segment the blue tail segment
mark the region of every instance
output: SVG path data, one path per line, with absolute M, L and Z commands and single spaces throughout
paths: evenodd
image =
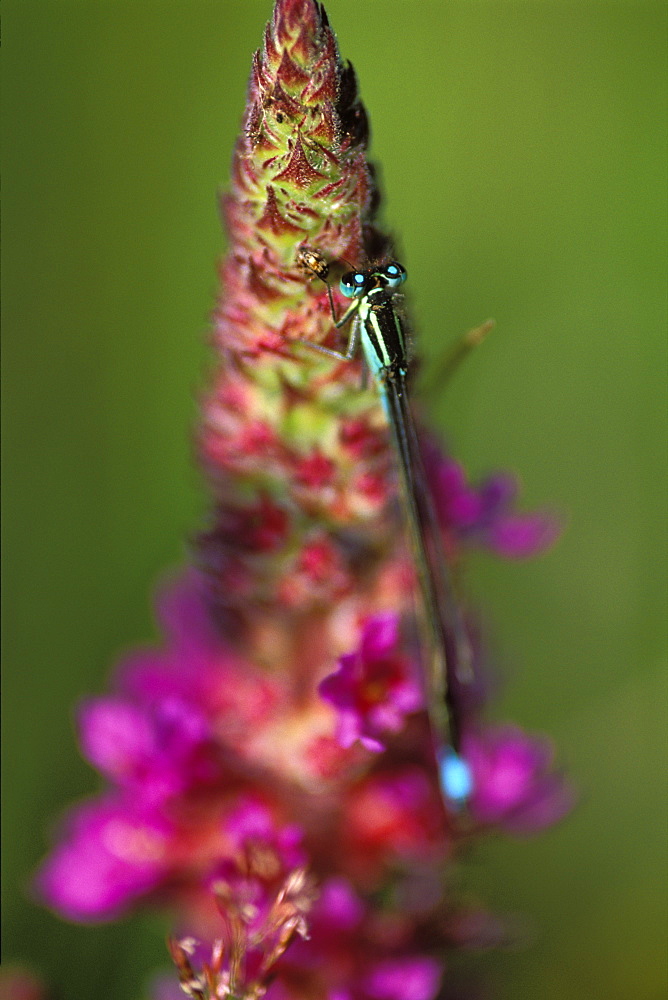
M 440 755 L 439 764 L 439 775 L 441 787 L 446 798 L 455 808 L 464 805 L 469 798 L 473 790 L 473 779 L 470 767 L 463 758 L 458 755 L 452 748 L 448 748 Z

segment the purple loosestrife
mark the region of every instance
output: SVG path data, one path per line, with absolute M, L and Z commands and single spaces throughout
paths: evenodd
M 463 847 L 491 828 L 528 833 L 552 823 L 569 807 L 563 780 L 550 769 L 550 748 L 514 728 L 489 728 L 482 719 L 486 691 L 480 643 L 471 625 L 476 683 L 456 693 L 464 754 L 472 768 L 474 788 L 469 808 L 461 816 L 444 809 L 421 691 L 414 567 L 405 540 L 386 420 L 373 386 L 364 387 L 360 361 L 342 362 L 311 349 L 304 341 L 337 348 L 326 288 L 296 266 L 299 249 L 314 246 L 329 259 L 362 263 L 389 255 L 392 243 L 373 223 L 379 197 L 366 155 L 368 127 L 354 72 L 342 62 L 323 8 L 312 0 L 278 0 L 261 49 L 254 57 L 243 128 L 234 153 L 231 188 L 222 205 L 231 247 L 223 264 L 212 333 L 217 360 L 201 402 L 198 453 L 213 499 L 210 522 L 197 538 L 193 563 L 159 598 L 163 644 L 130 654 L 117 668 L 113 693 L 85 702 L 78 715 L 82 752 L 107 780 L 107 791 L 73 810 L 37 878 L 42 897 L 60 914 L 85 923 L 113 919 L 142 904 L 169 908 L 176 916 L 171 951 L 186 996 L 287 1000 L 434 1000 L 447 982 L 446 951 L 490 940 L 486 917 L 461 905 L 448 890 L 448 867 Z M 549 518 L 514 512 L 515 483 L 503 475 L 471 487 L 461 467 L 425 439 L 423 447 L 448 560 L 459 578 L 468 549 L 477 544 L 510 559 L 543 549 L 555 534 Z

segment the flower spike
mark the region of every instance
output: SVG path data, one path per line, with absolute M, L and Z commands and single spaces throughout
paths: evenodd
M 466 647 L 469 669 L 434 679 L 427 671 L 421 601 L 426 589 L 406 534 L 385 389 L 393 381 L 395 412 L 411 417 L 404 386 L 410 364 L 378 364 L 375 384 L 362 378 L 362 361 L 345 350 L 344 309 L 367 319 L 366 335 L 382 317 L 399 336 L 402 311 L 387 308 L 406 271 L 395 261 L 390 237 L 375 223 L 379 194 L 367 155 L 369 126 L 353 68 L 342 60 L 323 5 L 312 0 L 278 0 L 252 63 L 246 109 L 234 152 L 230 186 L 220 205 L 229 240 L 212 321 L 213 364 L 201 396 L 195 449 L 210 495 L 209 516 L 193 541 L 190 563 L 157 597 L 161 643 L 132 651 L 118 665 L 111 692 L 84 702 L 77 717 L 82 752 L 107 782 L 105 792 L 73 808 L 36 880 L 44 902 L 69 920 L 91 923 L 117 919 L 143 906 L 168 908 L 175 922 L 169 945 L 182 993 L 196 1000 L 436 1000 L 449 985 L 445 951 L 490 942 L 490 921 L 461 903 L 452 887 L 451 865 L 487 829 L 526 835 L 561 817 L 571 803 L 566 784 L 552 768 L 551 748 L 512 727 L 489 729 L 482 716 L 489 689 L 486 649 L 472 611 L 462 600 L 464 564 L 471 545 L 481 544 L 507 559 L 530 555 L 550 542 L 554 528 L 545 516 L 516 514 L 514 480 L 497 475 L 472 488 L 458 463 L 440 453 L 418 424 L 410 447 L 431 483 L 415 510 L 432 528 L 425 560 L 448 553 L 429 613 L 440 607 L 438 587 L 449 580 L 452 616 L 441 622 L 447 665 Z M 440 760 L 466 808 L 447 807 L 426 710 L 436 685 L 445 694 L 458 731 L 461 758 Z M 365 283 L 363 300 L 326 283 L 346 260 Z M 179 986 L 173 981 L 158 996 L 172 999 Z

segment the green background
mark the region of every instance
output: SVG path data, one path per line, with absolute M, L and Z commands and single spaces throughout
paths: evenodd
M 455 335 L 493 315 L 498 329 L 430 410 L 474 475 L 499 466 L 521 470 L 527 504 L 552 503 L 569 524 L 554 552 L 525 566 L 475 558 L 471 582 L 491 621 L 508 681 L 497 714 L 552 735 L 582 795 L 573 818 L 537 841 L 494 841 L 482 846 L 464 875 L 474 889 L 517 920 L 531 948 L 482 958 L 500 999 L 657 1000 L 666 995 L 665 393 L 666 295 L 666 14 L 663 2 L 403 2 L 395 0 L 330 0 L 327 7 L 345 58 L 353 59 L 373 127 L 372 157 L 383 166 L 386 220 L 399 236 L 422 353 L 433 360 Z M 184 541 L 205 507 L 188 444 L 222 239 L 214 196 L 226 180 L 252 53 L 259 43 L 271 1 L 4 0 L 4 308 L 5 507 L 4 830 L 4 960 L 24 960 L 42 973 L 56 999 L 139 998 L 152 968 L 164 962 L 163 925 L 155 916 L 86 929 L 62 923 L 30 902 L 25 883 L 46 846 L 48 828 L 65 803 L 96 788 L 95 776 L 76 754 L 72 710 L 80 695 L 101 690 L 117 652 L 154 634 L 148 596 L 158 575 L 184 558 Z

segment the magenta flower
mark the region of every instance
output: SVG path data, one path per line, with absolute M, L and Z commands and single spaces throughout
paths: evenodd
M 37 887 L 43 897 L 67 919 L 89 922 L 117 917 L 152 891 L 165 876 L 169 863 L 168 847 L 171 834 L 169 822 L 147 819 L 135 801 L 123 801 L 113 795 L 77 807 L 69 816 L 62 840 L 52 853 L 39 874 Z
M 453 831 L 444 824 L 443 806 L 435 775 L 431 775 L 418 765 L 394 765 L 383 771 L 373 772 L 351 788 L 345 804 L 346 825 L 342 832 L 343 848 L 346 853 L 346 870 L 355 875 L 356 881 L 370 891 L 384 885 L 390 872 L 398 865 L 408 870 L 424 861 L 437 867 L 453 847 Z
M 297 823 L 277 829 L 275 819 L 268 807 L 259 800 L 247 799 L 238 802 L 234 811 L 227 817 L 225 825 L 232 843 L 238 852 L 248 851 L 250 845 L 261 842 L 264 850 L 272 849 L 286 871 L 304 864 L 306 859 L 300 846 L 303 839 L 303 832 Z
M 177 697 L 167 697 L 161 703 L 143 707 L 118 698 L 97 699 L 84 704 L 78 715 L 83 755 L 108 778 L 138 797 L 146 809 L 150 809 L 193 786 L 215 779 L 217 775 L 212 736 L 206 720 L 196 707 Z
M 396 917 L 391 924 L 384 925 L 375 918 L 374 911 L 359 898 L 348 883 L 340 879 L 331 879 L 323 884 L 321 893 L 311 912 L 309 941 L 297 942 L 285 955 L 282 978 L 267 993 L 268 1000 L 288 1000 L 299 993 L 293 992 L 293 985 L 299 983 L 304 991 L 302 995 L 351 1000 L 392 1000 L 409 997 L 413 1000 L 436 1000 L 443 971 L 442 962 L 421 952 L 413 936 L 413 920 Z
M 439 989 L 442 970 L 434 960 L 422 957 L 416 957 L 408 959 L 393 959 L 378 965 L 366 978 L 364 988 L 369 997 L 375 1000 L 434 1000 Z
M 400 731 L 405 716 L 423 707 L 423 699 L 410 662 L 400 649 L 398 620 L 395 614 L 376 615 L 366 622 L 357 650 L 340 658 L 338 671 L 325 678 L 319 686 L 320 695 L 338 710 L 337 738 L 344 748 L 348 748 L 358 740 L 368 750 L 379 752 L 385 748 L 381 738 L 384 734 Z
M 559 525 L 554 516 L 545 512 L 518 513 L 513 509 L 519 490 L 516 478 L 503 472 L 487 477 L 476 487 L 469 485 L 464 468 L 453 459 L 443 455 L 433 441 L 427 439 L 424 448 L 425 463 L 436 502 L 439 518 L 445 532 L 462 544 L 483 547 L 504 558 L 521 559 L 537 555 L 554 543 L 560 532 Z
M 478 735 L 471 734 L 466 738 L 465 755 L 473 773 L 474 789 L 470 803 L 471 813 L 481 823 L 501 826 L 509 832 L 519 834 L 535 833 L 559 820 L 572 808 L 574 799 L 573 792 L 560 775 L 552 771 L 553 750 L 548 740 L 532 738 L 515 727 L 504 727 L 496 730 L 488 729 Z
M 368 125 L 352 68 L 342 61 L 322 5 L 311 0 L 277 0 L 261 48 L 254 57 L 243 127 L 233 157 L 231 190 L 222 203 L 230 243 L 213 318 L 214 365 L 200 403 L 197 452 L 211 495 L 209 520 L 195 539 L 193 561 L 158 598 L 162 643 L 135 651 L 118 665 L 111 693 L 85 701 L 77 715 L 82 752 L 107 782 L 104 793 L 73 809 L 36 880 L 43 900 L 66 918 L 86 922 L 109 920 L 148 904 L 168 910 L 177 935 L 169 945 L 182 993 L 198 1000 L 436 1000 L 449 985 L 445 949 L 484 947 L 499 940 L 496 923 L 459 900 L 448 869 L 490 827 L 523 833 L 541 829 L 564 814 L 571 798 L 545 744 L 510 728 L 490 731 L 482 715 L 490 695 L 485 644 L 469 606 L 463 615 L 471 642 L 474 681 L 452 677 L 451 698 L 473 787 L 469 806 L 455 812 L 442 798 L 433 734 L 423 708 L 422 678 L 427 656 L 417 643 L 415 567 L 407 545 L 385 412 L 372 385 L 363 384 L 360 360 L 341 361 L 308 346 L 340 347 L 325 286 L 297 265 L 308 245 L 330 260 L 363 263 L 390 255 L 391 241 L 373 222 L 379 198 L 366 156 Z M 481 545 L 509 559 L 534 554 L 556 536 L 549 517 L 515 512 L 516 481 L 500 474 L 471 487 L 461 467 L 429 442 L 424 450 L 456 595 L 470 546 Z M 155 996 L 173 995 L 163 983 Z

